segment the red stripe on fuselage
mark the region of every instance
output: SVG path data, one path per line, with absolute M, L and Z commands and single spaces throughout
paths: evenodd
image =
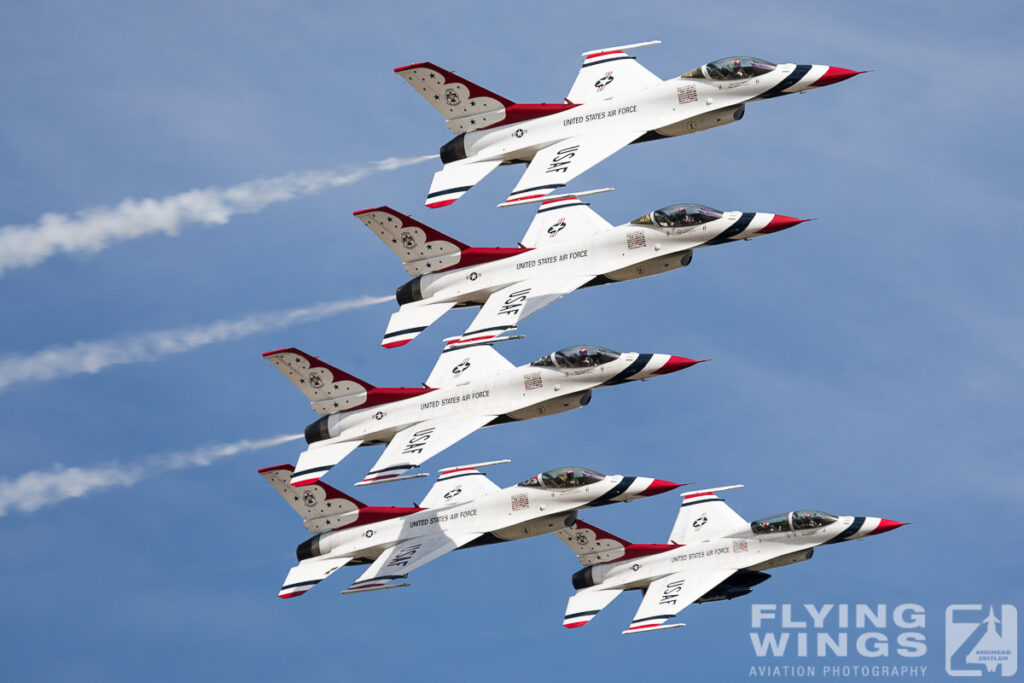
M 497 247 L 493 248 L 471 247 L 463 249 L 460 253 L 460 259 L 458 263 L 454 265 L 434 271 L 432 272 L 444 272 L 460 268 L 472 266 L 503 259 L 518 255 L 532 250 L 532 248 L 518 247 Z

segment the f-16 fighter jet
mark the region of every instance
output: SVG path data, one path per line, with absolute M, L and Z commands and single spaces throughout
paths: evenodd
M 648 213 L 626 224 L 613 227 L 574 194 L 544 200 L 518 248 L 472 248 L 386 206 L 354 212 L 401 260 L 407 272 L 415 278 L 398 288 L 395 296 L 401 308 L 391 317 L 381 345 L 390 348 L 406 344 L 453 307 L 482 306 L 479 313 L 461 337 L 453 339 L 452 343 L 487 340 L 513 331 L 518 322 L 578 288 L 646 277 L 689 265 L 695 248 L 744 240 L 782 230 L 804 221 L 773 213 L 725 212 L 698 204 L 678 204 Z
M 308 448 L 299 457 L 290 482 L 296 486 L 312 484 L 360 445 L 388 444 L 383 454 L 359 485 L 421 476 L 404 474 L 484 426 L 551 415 L 588 405 L 593 388 L 659 376 L 687 368 L 701 361 L 665 354 L 621 353 L 595 346 L 579 346 L 563 349 L 523 366 L 516 367 L 488 345 L 452 347 L 442 353 L 423 388 L 379 388 L 292 347 L 263 354 L 310 400 L 313 410 L 323 416 L 304 430 Z
M 661 42 L 655 41 L 583 52 L 584 62 L 564 104 L 516 103 L 427 61 L 394 69 L 446 119 L 449 130 L 458 135 L 440 148 L 443 168 L 435 174 L 425 204 L 433 209 L 451 204 L 499 165 L 527 163 L 527 169 L 504 204 L 512 204 L 549 194 L 628 144 L 688 134 L 741 120 L 746 102 L 780 96 L 836 83 L 862 72 L 822 65 L 777 64 L 754 57 L 730 57 L 702 65 L 676 78 L 661 80 L 624 51 Z
M 585 625 L 624 590 L 642 590 L 644 599 L 625 634 L 679 627 L 685 624 L 663 624 L 691 603 L 730 599 L 750 593 L 753 587 L 771 577 L 764 570 L 809 560 L 817 546 L 864 538 L 900 527 L 902 523 L 876 517 L 837 516 L 814 510 L 804 510 L 762 518 L 748 523 L 715 494 L 741 486 L 730 486 L 683 493 L 682 505 L 667 544 L 632 544 L 579 519 L 572 527 L 556 532 L 586 566 L 571 577 L 577 592 L 568 601 L 563 626 L 573 628 Z
M 316 535 L 300 544 L 295 552 L 299 563 L 290 570 L 278 595 L 283 598 L 298 597 L 345 564 L 371 564 L 344 594 L 407 586 L 396 581 L 406 578 L 410 572 L 455 549 L 526 538 L 555 531 L 573 523 L 578 509 L 634 500 L 672 490 L 681 485 L 660 479 L 615 475 L 608 476 L 580 467 L 550 470 L 511 487 L 500 489 L 476 468 L 509 461 L 505 460 L 442 469 L 434 486 L 417 507 L 379 507 L 366 505 L 320 481 L 296 487 L 289 484 L 294 470 L 290 464 L 258 470 L 261 474 L 302 517 L 308 531 Z

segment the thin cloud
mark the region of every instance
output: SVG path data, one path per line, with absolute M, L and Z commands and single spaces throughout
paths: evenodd
M 314 171 L 293 173 L 273 178 L 252 180 L 232 187 L 198 189 L 163 198 L 126 199 L 115 207 L 99 207 L 82 210 L 73 215 L 46 213 L 33 225 L 12 225 L 0 227 L 0 276 L 10 269 L 34 266 L 58 253 L 98 252 L 117 242 L 157 233 L 175 236 L 186 224 L 223 225 L 236 214 L 257 212 L 271 204 L 318 193 L 327 189 L 354 183 L 373 173 L 389 171 L 433 159 L 436 155 L 406 158 L 390 158 L 341 171 Z
M 29 354 L 11 354 L 0 358 L 0 392 L 17 383 L 27 381 L 40 382 L 82 373 L 97 373 L 111 366 L 153 361 L 169 355 L 182 353 L 213 343 L 234 340 L 254 334 L 319 320 L 347 311 L 366 307 L 393 300 L 393 296 L 375 297 L 366 296 L 356 299 L 321 303 L 312 306 L 284 311 L 266 312 L 231 320 L 220 320 L 208 325 L 144 333 L 119 339 L 95 341 L 80 341 L 68 346 L 53 347 Z
M 194 450 L 150 457 L 133 464 L 112 463 L 92 468 L 57 466 L 48 471 L 34 470 L 13 479 L 0 479 L 0 517 L 6 516 L 11 511 L 32 512 L 43 507 L 57 504 L 66 500 L 117 487 L 129 487 L 146 478 L 160 473 L 192 467 L 204 467 L 226 457 L 261 450 L 299 439 L 302 434 L 278 436 L 259 440 L 241 440 L 233 443 L 204 446 Z

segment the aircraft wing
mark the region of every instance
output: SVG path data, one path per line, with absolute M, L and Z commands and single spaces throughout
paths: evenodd
M 442 469 L 434 485 L 418 506 L 425 508 L 432 508 L 444 505 L 450 505 L 471 500 L 485 494 L 501 489 L 474 466 L 468 465 Z
M 568 138 L 538 150 L 525 172 L 502 206 L 512 205 L 517 202 L 542 197 L 562 187 L 587 170 L 636 140 L 647 131 L 641 130 L 620 130 L 596 135 L 585 135 Z
M 387 348 L 393 348 L 407 344 L 454 306 L 456 302 L 414 302 L 402 305 L 391 317 L 387 326 L 381 345 Z
M 731 486 L 682 493 L 683 500 L 675 522 L 669 537 L 669 543 L 688 544 L 729 535 L 741 530 L 750 531 L 749 524 L 714 492 L 740 487 Z
M 300 454 L 290 480 L 291 486 L 299 486 L 311 484 L 318 480 L 346 456 L 362 444 L 362 441 L 343 441 L 326 440 L 312 443 L 305 451 Z
M 473 415 L 453 418 L 426 420 L 400 431 L 394 436 L 382 455 L 360 483 L 355 485 L 363 485 L 380 482 L 400 476 L 413 469 L 458 441 L 466 437 L 495 419 L 497 415 Z
M 403 586 L 408 584 L 392 584 L 397 580 L 403 579 L 414 570 L 479 537 L 483 533 L 475 532 L 451 536 L 441 533 L 434 535 L 417 537 L 404 540 L 384 551 L 371 565 L 343 594 L 348 594 Z
M 554 275 L 536 277 L 510 285 L 491 294 L 477 315 L 461 336 L 446 341 L 450 345 L 474 342 L 483 342 L 514 330 L 519 322 L 585 284 L 594 277 L 590 274 L 567 278 Z
M 524 247 L 534 248 L 560 242 L 576 241 L 591 234 L 604 231 L 613 227 L 578 197 L 570 195 L 542 202 L 520 244 Z
M 622 589 L 602 589 L 598 587 L 589 587 L 580 590 L 571 597 L 567 604 L 563 624 L 567 628 L 575 628 L 585 625 L 591 620 L 617 596 L 622 593 Z
M 659 42 L 655 42 L 596 50 L 583 53 L 584 60 L 576 79 L 566 99 L 570 103 L 580 104 L 609 98 L 631 91 L 639 90 L 659 84 L 663 80 L 637 62 L 635 57 L 626 54 L 625 50 L 636 47 L 641 47 Z
M 462 159 L 445 164 L 442 169 L 436 172 L 431 183 L 425 204 L 428 208 L 438 208 L 452 204 L 493 170 L 501 164 L 501 160 L 486 160 Z
M 678 572 L 652 582 L 645 590 L 642 602 L 629 628 L 622 633 L 642 632 L 660 627 L 662 623 L 678 614 L 681 610 L 701 597 L 734 573 L 734 569 L 719 569 L 700 573 Z
M 480 381 L 486 378 L 516 368 L 513 364 L 506 359 L 490 345 L 483 344 L 463 349 L 451 347 L 441 353 L 425 383 L 428 388 L 444 388 L 467 384 L 473 381 Z
M 325 558 L 321 557 L 302 561 L 290 570 L 277 597 L 286 598 L 296 597 L 303 594 L 338 569 L 351 561 L 353 557 L 331 557 Z

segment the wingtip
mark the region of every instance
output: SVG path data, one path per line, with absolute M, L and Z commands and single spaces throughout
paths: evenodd
M 280 464 L 280 465 L 265 467 L 258 469 L 258 473 L 262 474 L 262 473 L 279 470 L 284 470 L 292 472 L 294 471 L 294 467 L 290 464 Z
M 426 203 L 425 206 L 432 209 L 441 208 L 453 204 L 458 199 L 449 199 L 436 202 Z

